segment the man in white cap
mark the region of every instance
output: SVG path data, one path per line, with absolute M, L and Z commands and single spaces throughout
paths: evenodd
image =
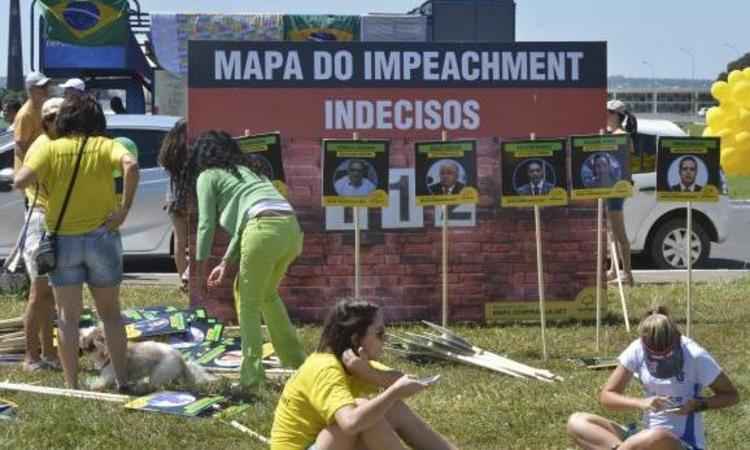
M 27 74 L 25 80 L 25 85 L 28 95 L 28 99 L 18 112 L 16 116 L 13 124 L 15 148 L 14 171 L 18 171 L 21 166 L 27 151 L 31 145 L 43 132 L 42 125 L 42 116 L 41 111 L 44 103 L 48 96 L 48 86 L 50 79 L 40 72 L 33 71 Z
M 79 95 L 86 92 L 86 87 L 84 81 L 78 78 L 71 78 L 64 83 L 58 86 L 63 89 L 63 98 L 67 99 L 74 95 Z

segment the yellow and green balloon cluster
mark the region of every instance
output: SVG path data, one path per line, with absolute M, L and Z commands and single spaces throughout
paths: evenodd
M 715 81 L 711 87 L 711 92 L 714 98 L 719 101 L 719 106 L 710 108 L 707 112 L 706 117 L 707 126 L 703 132 L 703 136 L 716 136 L 721 137 L 721 165 L 724 172 L 729 175 L 750 175 L 750 67 L 743 70 L 734 70 L 730 72 L 727 81 Z

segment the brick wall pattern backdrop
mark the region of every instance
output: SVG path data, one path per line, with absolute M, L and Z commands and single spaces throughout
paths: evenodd
M 477 226 L 449 229 L 449 269 L 448 274 L 449 316 L 451 320 L 483 321 L 485 303 L 506 299 L 535 302 L 538 298 L 533 208 L 512 209 L 497 207 L 500 188 L 499 159 L 499 141 L 495 138 L 478 139 L 478 166 L 481 200 L 477 210 Z M 281 288 L 281 295 L 294 319 L 305 321 L 320 321 L 328 307 L 339 297 L 353 295 L 354 275 L 353 231 L 325 231 L 325 210 L 320 205 L 320 140 L 284 138 L 284 161 L 289 187 L 289 198 L 298 213 L 305 236 L 304 252 L 290 268 Z M 434 208 L 424 208 L 424 228 L 385 230 L 380 227 L 380 209 L 369 209 L 369 229 L 362 232 L 361 259 L 361 295 L 385 305 L 387 320 L 439 320 L 441 304 L 441 230 L 434 226 Z M 594 202 L 575 202 L 567 207 L 542 208 L 542 221 L 546 298 L 550 300 L 572 300 L 583 288 L 595 285 L 595 247 L 596 224 Z M 200 299 L 194 276 L 197 270 L 191 270 L 191 304 L 206 306 L 211 313 L 230 323 L 236 320 L 231 284 L 210 290 L 208 299 Z M 414 167 L 412 139 L 392 140 L 391 168 Z M 228 236 L 220 231 L 213 250 L 212 265 L 218 262 L 228 243 Z M 190 253 L 194 254 L 196 218 L 193 214 L 190 241 Z
M 533 131 L 538 138 L 597 133 L 606 123 L 606 42 L 401 43 L 365 42 L 333 42 L 319 43 L 191 41 L 188 46 L 188 120 L 190 136 L 212 128 L 224 129 L 234 135 L 280 131 L 283 141 L 283 157 L 290 201 L 297 210 L 305 235 L 304 250 L 282 283 L 281 294 L 295 320 L 321 320 L 325 310 L 339 297 L 353 294 L 354 260 L 353 231 L 326 231 L 321 198 L 321 138 L 350 138 L 355 130 L 361 139 L 390 139 L 390 168 L 414 169 L 414 143 L 440 139 L 442 128 L 448 131 L 450 139 L 476 139 L 480 198 L 474 227 L 450 229 L 448 291 L 450 320 L 484 320 L 485 304 L 507 300 L 537 302 L 538 297 L 533 209 L 500 209 L 500 139 L 526 139 Z M 441 229 L 434 226 L 434 208 L 424 208 L 424 227 L 412 229 L 382 229 L 380 209 L 369 209 L 368 231 L 362 233 L 361 258 L 361 295 L 383 303 L 388 320 L 439 319 L 441 307 Z M 592 202 L 542 209 L 546 299 L 573 300 L 582 289 L 595 285 L 595 211 Z M 234 319 L 231 285 L 212 290 L 207 299 L 199 299 L 197 289 L 191 289 L 191 303 L 203 305 L 223 320 Z M 217 243 L 213 255 L 221 255 L 228 239 L 224 235 Z

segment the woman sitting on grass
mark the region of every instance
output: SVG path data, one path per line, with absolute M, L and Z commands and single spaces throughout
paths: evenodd
M 369 360 L 381 356 L 385 332 L 382 313 L 377 305 L 358 299 L 345 299 L 338 302 L 327 317 L 316 352 L 311 355 L 287 383 L 277 406 L 271 434 L 271 450 L 346 450 L 350 449 L 389 450 L 405 449 L 401 439 L 415 449 L 436 450 L 456 448 L 426 424 L 401 401 L 425 389 L 427 385 L 415 379 Z M 369 394 L 375 394 L 378 388 L 385 388 L 383 392 L 370 399 L 363 399 Z
M 634 341 L 618 358 L 618 365 L 603 388 L 600 397 L 601 405 L 612 410 L 638 409 L 643 411 L 643 430 L 639 432 L 634 424 L 627 428 L 599 416 L 583 413 L 574 413 L 568 421 L 567 430 L 574 442 L 584 449 L 597 449 L 700 450 L 706 448 L 704 434 L 702 412 L 730 406 L 738 402 L 738 393 L 732 383 L 709 353 L 692 340 L 682 335 L 663 306 L 651 309 L 639 325 L 640 338 Z M 624 395 L 625 388 L 633 376 L 639 380 L 646 394 L 646 398 L 636 398 Z M 706 386 L 715 394 L 709 397 L 702 397 L 701 393 Z

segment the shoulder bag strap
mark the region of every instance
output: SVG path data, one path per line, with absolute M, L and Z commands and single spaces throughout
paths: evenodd
M 73 173 L 63 204 L 54 232 L 54 236 L 57 234 L 61 225 L 67 206 L 77 175 L 82 157 L 88 138 L 88 136 L 85 136 L 79 150 L 75 166 Z

